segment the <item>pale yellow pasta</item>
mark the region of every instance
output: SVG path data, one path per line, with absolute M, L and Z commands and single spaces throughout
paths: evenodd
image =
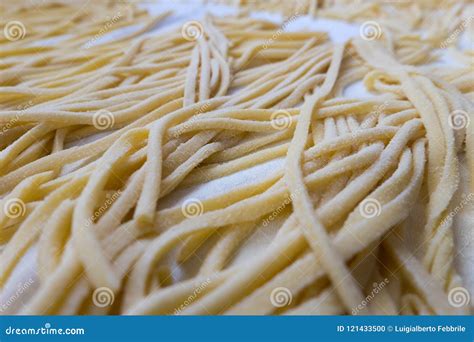
M 137 5 L 103 1 L 82 6 L 67 2 L 41 3 L 39 12 L 20 1 L 1 7 L 0 28 L 6 31 L 12 16 L 26 28 L 18 37 L 0 36 L 0 226 L 0 292 L 8 287 L 15 268 L 33 253 L 38 287 L 18 314 L 280 314 L 284 315 L 395 314 L 467 314 L 471 305 L 456 306 L 451 303 L 452 291 L 460 287 L 472 290 L 454 264 L 459 250 L 453 235 L 454 217 L 473 197 L 474 148 L 472 51 L 460 51 L 450 34 L 473 12 L 465 2 L 436 4 L 430 1 L 412 4 L 377 1 L 356 5 L 345 0 L 304 1 L 239 1 L 241 8 L 279 11 L 287 16 L 282 25 L 240 14 L 223 17 L 211 15 L 162 32 L 149 32 L 172 13 L 151 16 Z M 377 37 L 355 37 L 336 45 L 325 32 L 288 31 L 285 24 L 303 14 L 340 19 L 360 24 L 377 21 Z M 459 67 L 430 64 L 437 58 L 436 48 L 449 48 L 459 61 Z M 358 80 L 372 96 L 365 98 L 348 98 L 346 88 Z M 112 300 L 108 305 L 97 305 L 97 292 L 105 290 Z M 135 25 L 138 29 L 117 39 L 117 30 Z M 47 45 L 44 39 L 56 39 L 58 43 Z M 109 32 L 116 38 L 100 41 Z

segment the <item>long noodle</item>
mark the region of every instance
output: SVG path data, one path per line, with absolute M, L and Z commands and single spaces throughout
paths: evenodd
M 345 1 L 307 1 L 239 1 L 241 8 L 274 10 L 288 15 L 288 22 L 303 14 L 355 21 L 378 20 L 380 31 L 374 37 L 353 38 L 341 44 L 332 43 L 325 32 L 286 32 L 285 27 L 241 14 L 225 17 L 206 15 L 202 21 L 190 21 L 178 29 L 148 34 L 171 13 L 152 16 L 135 5 L 101 1 L 84 7 L 62 2 L 44 2 L 33 9 L 21 2 L 0 6 L 5 34 L 0 39 L 0 288 L 7 294 L 13 272 L 29 251 L 34 251 L 37 287 L 22 309 L 9 308 L 5 311 L 23 314 L 279 314 L 291 315 L 331 314 L 466 314 L 471 304 L 452 305 L 453 290 L 468 286 L 454 265 L 458 249 L 451 229 L 454 215 L 473 199 L 474 147 L 472 53 L 455 48 L 449 33 L 473 15 L 467 4 L 444 4 L 442 11 L 428 1 L 415 4 L 376 2 L 355 5 Z M 457 68 L 430 64 L 436 57 L 433 49 L 450 47 L 462 64 Z M 358 80 L 374 95 L 369 98 L 347 98 L 345 87 Z M 105 39 L 107 34 L 135 25 L 136 30 L 118 39 Z M 407 34 L 417 27 L 425 36 Z M 108 303 L 99 302 L 105 293 Z

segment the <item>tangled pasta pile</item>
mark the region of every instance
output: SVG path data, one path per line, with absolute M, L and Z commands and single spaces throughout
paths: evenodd
M 473 192 L 474 125 L 470 123 L 474 90 L 469 52 L 456 51 L 463 66 L 456 68 L 428 65 L 437 57 L 433 47 L 443 39 L 436 31 L 427 37 L 391 31 L 388 24 L 377 39 L 355 38 L 341 44 L 332 43 L 325 32 L 286 32 L 277 24 L 243 15 L 224 17 L 206 16 L 204 20 L 192 21 L 169 33 L 143 34 L 166 20 L 169 12 L 155 17 L 131 4 L 99 2 L 85 7 L 55 1 L 32 7 L 19 5 L 2 8 L 4 36 L 0 42 L 0 189 L 2 210 L 0 214 L 0 286 L 5 288 L 16 266 L 29 250 L 36 249 L 37 286 L 18 314 L 465 314 L 470 305 L 453 305 L 452 292 L 465 286 L 453 263 L 457 252 L 453 239 L 451 211 L 457 189 Z M 189 198 L 179 205 L 161 206 L 171 195 L 277 160 L 283 161 L 274 170 L 203 199 Z M 343 89 L 359 79 L 374 96 L 367 99 L 347 98 Z M 100 41 L 108 32 L 134 25 L 136 30 L 119 39 Z M 187 265 L 191 270 L 182 276 L 176 270 Z M 468 12 L 461 4 L 452 16 Z M 378 4 L 370 14 L 382 15 Z M 261 234 L 268 236 L 266 243 L 258 240 Z

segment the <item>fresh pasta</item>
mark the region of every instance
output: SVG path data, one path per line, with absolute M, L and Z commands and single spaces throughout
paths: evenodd
M 456 48 L 452 32 L 460 25 L 472 33 L 473 4 L 445 1 L 441 10 L 434 1 L 389 3 L 377 1 L 354 5 L 346 1 L 307 1 L 232 2 L 240 8 L 236 15 L 223 17 L 210 14 L 169 31 L 149 32 L 172 14 L 168 12 L 153 16 L 137 5 L 103 0 L 82 6 L 60 1 L 43 2 L 32 8 L 22 2 L 1 6 L 4 35 L 0 39 L 0 287 L 5 294 L 17 268 L 32 252 L 36 286 L 21 309 L 3 305 L 1 312 L 23 314 L 183 314 L 204 315 L 227 314 L 331 315 L 336 314 L 467 314 L 473 309 L 469 301 L 459 304 L 456 292 L 472 290 L 455 263 L 460 248 L 453 234 L 454 216 L 473 200 L 474 149 L 472 52 Z M 275 10 L 290 17 L 306 15 L 363 23 L 360 35 L 338 44 L 324 32 L 283 30 L 278 24 L 248 15 L 252 10 Z M 437 48 L 448 49 L 459 61 L 458 68 L 436 64 Z M 360 80 L 371 97 L 347 97 L 345 89 Z M 125 35 L 110 39 L 106 36 L 132 27 Z M 366 22 L 376 23 L 369 33 L 364 32 Z M 416 28 L 425 35 L 408 33 Z M 200 189 L 212 189 L 200 197 Z

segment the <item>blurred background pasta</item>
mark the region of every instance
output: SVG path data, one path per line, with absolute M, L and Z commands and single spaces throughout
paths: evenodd
M 474 183 L 473 62 L 474 6 L 466 1 L 210 1 L 206 2 L 54 1 L 26 0 L 0 3 L 0 312 L 8 314 L 232 314 L 333 315 L 337 314 L 442 315 L 468 314 L 472 311 Z M 346 25 L 343 39 L 337 25 Z M 359 95 L 347 91 L 359 86 Z

